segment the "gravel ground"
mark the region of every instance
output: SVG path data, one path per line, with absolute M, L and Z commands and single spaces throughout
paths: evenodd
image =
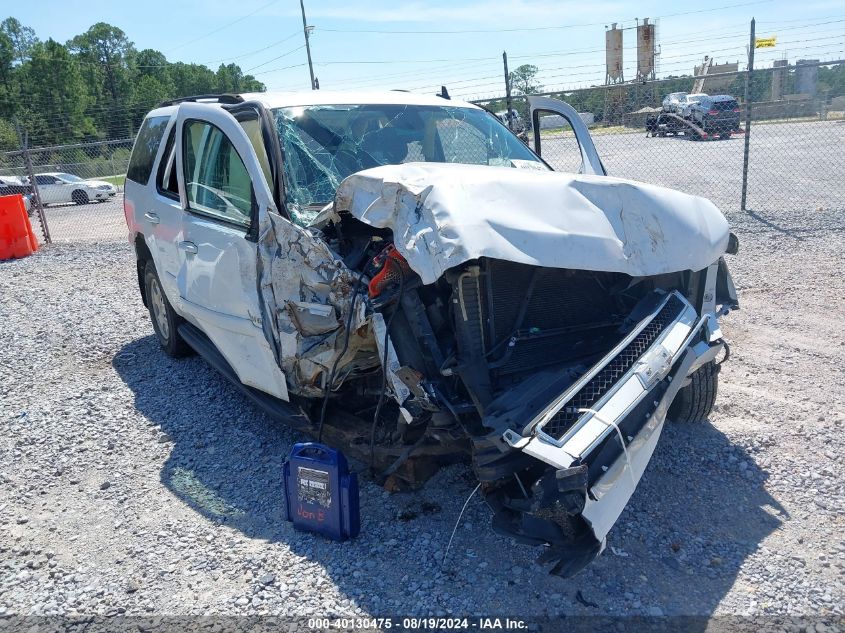
M 53 245 L 26 259 L 0 263 L 0 425 L 0 616 L 12 614 L 471 614 L 565 615 L 666 614 L 842 614 L 845 603 L 845 463 L 845 372 L 843 253 L 845 249 L 845 214 L 807 211 L 732 216 L 742 251 L 730 260 L 743 308 L 723 321 L 734 354 L 722 372 L 719 402 L 708 424 L 667 427 L 643 481 L 610 536 L 607 552 L 573 580 L 554 578 L 533 562 L 537 552 L 491 533 L 490 512 L 477 496 L 470 501 L 445 565 L 440 564 L 452 529 L 474 482 L 467 466 L 447 468 L 417 494 L 390 494 L 366 481 L 361 490 L 362 536 L 340 545 L 294 530 L 283 520 L 281 462 L 298 435 L 263 416 L 198 357 L 174 361 L 159 351 L 137 292 L 130 250 L 125 243 Z

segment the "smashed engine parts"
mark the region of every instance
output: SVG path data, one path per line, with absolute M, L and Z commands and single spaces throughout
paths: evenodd
M 669 408 L 690 374 L 714 360 L 723 344 L 710 327 L 715 316 L 736 306 L 736 298 L 722 256 L 728 244 L 727 224 L 719 211 L 701 199 L 623 181 L 563 175 L 504 169 L 494 175 L 461 166 L 458 177 L 436 164 L 371 169 L 344 180 L 335 202 L 306 227 L 271 221 L 261 236 L 263 305 L 292 400 L 306 415 L 305 430 L 319 429 L 323 439 L 370 464 L 387 488 L 418 487 L 443 464 L 469 459 L 494 512 L 493 528 L 523 543 L 545 546 L 542 557 L 554 574 L 573 575 L 602 551 L 607 533 L 632 493 L 654 449 Z M 486 201 L 503 200 L 472 209 L 455 196 L 484 192 L 488 186 L 561 201 L 554 208 L 538 209 L 488 191 Z M 561 249 L 561 239 L 575 246 Z

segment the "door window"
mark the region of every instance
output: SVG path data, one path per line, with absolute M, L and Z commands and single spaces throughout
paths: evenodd
M 51 176 L 41 175 L 35 175 L 35 181 L 37 185 L 51 185 L 57 183 L 57 179 Z
M 220 129 L 207 122 L 192 120 L 185 123 L 183 130 L 183 160 L 184 176 L 189 210 L 245 227 L 250 225 L 253 195 L 252 185 L 249 173 L 231 142 Z
M 160 194 L 175 200 L 179 200 L 179 191 L 178 186 L 177 171 L 175 167 L 175 134 L 176 126 L 173 126 L 166 142 L 164 151 L 157 175 L 157 189 Z
M 542 139 L 542 156 L 556 171 L 577 174 L 583 172 L 583 162 L 580 145 L 574 131 L 567 118 L 555 112 L 540 110 L 539 123 L 540 134 Z

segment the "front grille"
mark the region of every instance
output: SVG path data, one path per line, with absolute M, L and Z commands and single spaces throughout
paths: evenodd
M 496 376 L 535 370 L 539 367 L 556 364 L 569 359 L 589 355 L 595 352 L 590 342 L 602 343 L 599 331 L 594 331 L 587 337 L 573 335 L 572 328 L 589 327 L 606 322 L 620 323 L 629 310 L 620 305 L 610 288 L 626 286 L 630 278 L 618 273 L 572 271 L 562 269 L 544 268 L 492 259 L 486 261 L 485 313 L 488 345 L 488 360 L 494 364 Z M 505 345 L 518 330 L 525 335 L 511 348 Z
M 634 365 L 639 358 L 648 350 L 660 335 L 683 311 L 684 304 L 673 294 L 655 317 L 629 344 L 568 401 L 565 406 L 545 424 L 542 431 L 558 440 L 584 414 L 578 410 L 592 408 Z

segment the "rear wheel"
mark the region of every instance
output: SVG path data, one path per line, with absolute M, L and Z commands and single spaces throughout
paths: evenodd
M 78 205 L 83 205 L 89 203 L 89 198 L 86 192 L 82 190 L 76 190 L 72 192 L 72 201 Z
M 670 407 L 668 414 L 669 418 L 678 423 L 693 423 L 705 421 L 711 413 L 716 400 L 718 385 L 718 376 L 719 368 L 713 360 L 701 367 L 692 375 L 690 384 L 680 389 Z
M 191 349 L 178 333 L 178 326 L 185 321 L 174 311 L 165 294 L 153 262 L 148 260 L 145 267 L 145 284 L 147 304 L 156 336 L 161 346 L 168 355 L 176 358 L 186 356 L 192 353 Z

